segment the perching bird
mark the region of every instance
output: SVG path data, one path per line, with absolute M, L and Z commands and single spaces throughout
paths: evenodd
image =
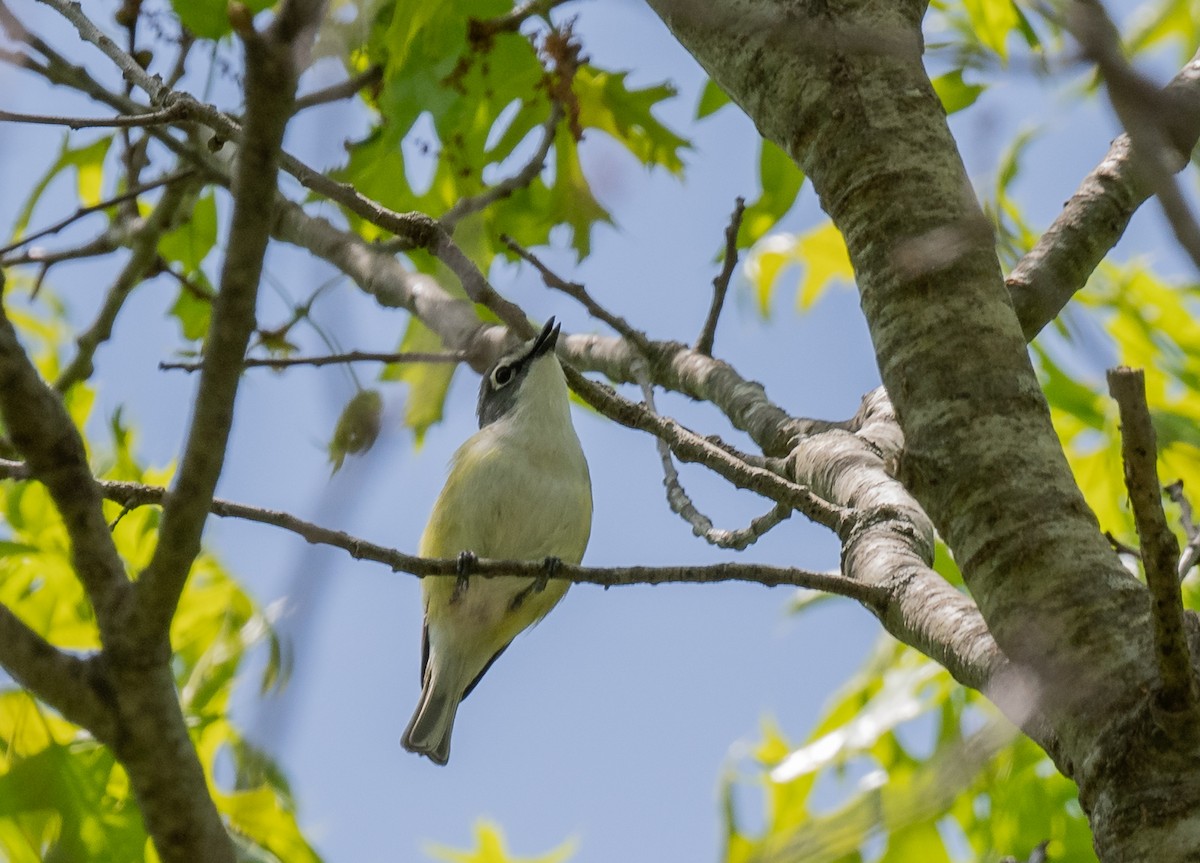
M 559 331 L 552 317 L 538 335 L 503 357 L 484 375 L 477 410 L 481 428 L 453 454 L 446 483 L 437 500 L 418 547 L 422 557 L 460 558 L 460 569 L 469 568 L 470 556 L 514 560 L 545 560 L 551 569 L 557 560 L 579 564 L 590 536 L 592 508 L 589 470 L 571 420 L 565 376 L 554 353 Z M 452 728 L 458 706 L 513 638 L 545 616 L 565 594 L 569 582 L 555 579 L 504 577 L 468 579 L 461 575 L 423 578 L 424 624 L 421 666 L 422 690 L 418 706 L 402 738 L 402 746 L 444 765 L 448 760 Z

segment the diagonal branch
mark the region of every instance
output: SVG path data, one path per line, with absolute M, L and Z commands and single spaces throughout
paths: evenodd
M 1100 164 L 1087 176 L 1056 219 L 1007 277 L 1007 284 L 1027 341 L 1031 340 L 1060 313 L 1123 234 L 1133 214 L 1149 197 L 1153 189 L 1137 168 L 1133 144 L 1127 133 L 1117 138 Z M 1178 152 L 1176 171 L 1187 165 L 1187 156 L 1200 138 L 1200 53 L 1196 54 L 1162 92 L 1164 103 L 1175 107 L 1163 113 L 1172 125 L 1168 134 Z
M 102 638 L 106 643 L 120 632 L 120 609 L 131 587 L 101 511 L 101 496 L 89 468 L 83 441 L 59 396 L 47 387 L 38 374 L 20 344 L 11 322 L 0 304 L 0 413 L 12 442 L 27 460 L 32 475 L 46 486 L 64 522 L 71 541 L 72 564 L 94 607 Z M 0 271 L 0 288 L 4 277 Z
M 89 378 L 94 370 L 94 358 L 99 346 L 110 338 L 118 315 L 132 291 L 142 282 L 158 263 L 158 243 L 161 237 L 175 225 L 182 207 L 193 187 L 192 183 L 181 182 L 168 185 L 151 215 L 133 230 L 129 243 L 132 254 L 108 292 L 100 310 L 91 326 L 76 338 L 77 352 L 59 375 L 54 384 L 56 391 L 64 393 L 75 384 Z
M 57 711 L 66 719 L 86 729 L 101 741 L 112 741 L 115 729 L 115 718 L 111 709 L 109 685 L 95 659 L 81 659 L 60 651 L 31 629 L 6 606 L 0 604 L 0 663 L 18 684 Z
M 745 199 L 739 196 L 725 231 L 725 244 L 722 271 L 713 279 L 713 296 L 708 315 L 694 348 L 698 353 L 712 355 L 716 329 L 724 304 L 730 281 L 738 261 L 737 239 L 745 209 Z
M 1125 479 L 1141 543 L 1142 559 L 1151 596 L 1151 614 L 1160 680 L 1159 702 L 1165 711 L 1195 713 L 1199 699 L 1184 624 L 1182 598 L 1177 575 L 1178 547 L 1163 511 L 1156 461 L 1157 453 L 1156 438 L 1146 400 L 1144 374 L 1140 369 L 1120 367 L 1108 371 L 1109 390 L 1119 407 Z
M 290 39 L 298 25 L 292 16 L 303 3 L 287 3 L 265 35 L 244 29 L 246 123 L 232 184 L 233 208 L 227 246 L 187 442 L 169 499 L 165 503 L 155 553 L 138 583 L 138 612 L 133 629 L 139 637 L 155 642 L 165 638 L 191 564 L 200 550 L 200 538 L 224 462 L 244 355 L 256 322 L 255 311 L 260 277 L 272 222 L 280 148 L 286 124 L 291 116 L 299 70 L 295 49 Z

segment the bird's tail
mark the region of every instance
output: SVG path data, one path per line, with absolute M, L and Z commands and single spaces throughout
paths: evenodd
M 458 692 L 439 685 L 439 675 L 431 673 L 426 675 L 420 699 L 413 716 L 404 733 L 401 742 L 406 750 L 427 756 L 436 763 L 445 765 L 448 761 L 453 724 L 461 697 Z

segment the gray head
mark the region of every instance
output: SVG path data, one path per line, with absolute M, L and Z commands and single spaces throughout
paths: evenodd
M 505 416 L 515 407 L 521 388 L 535 362 L 538 358 L 554 351 L 560 329 L 552 316 L 538 335 L 504 356 L 493 365 L 484 376 L 481 385 L 477 409 L 480 428 L 488 425 Z

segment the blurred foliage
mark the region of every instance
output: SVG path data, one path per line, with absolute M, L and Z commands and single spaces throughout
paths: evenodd
M 569 840 L 558 847 L 542 855 L 535 857 L 518 857 L 511 855 L 507 849 L 502 830 L 498 825 L 486 820 L 480 820 L 475 825 L 476 848 L 468 850 L 459 850 L 440 845 L 431 844 L 426 850 L 432 858 L 450 863 L 564 863 L 576 853 L 576 842 Z
M 286 654 L 266 611 L 258 607 L 216 557 L 206 551 L 195 562 L 170 630 L 182 707 L 216 801 L 248 861 L 319 861 L 298 827 L 293 799 L 279 769 L 246 742 L 229 718 L 229 702 L 236 677 L 252 649 L 266 650 L 263 690 L 281 685 L 288 673 Z M 125 773 L 105 747 L 4 680 L 0 687 L 0 857 L 10 861 L 156 861 Z M 72 651 L 97 650 L 100 641 L 92 611 L 71 566 L 68 536 L 45 488 L 35 482 L 0 484 L 0 601 L 49 642 Z M 92 434 L 89 457 L 99 478 L 166 485 L 173 470 L 143 468 L 134 455 L 135 435 L 118 413 L 102 426 L 108 435 Z M 114 502 L 104 503 L 117 548 L 132 576 L 146 566 L 154 549 L 160 512 L 152 506 L 126 510 Z M 52 378 L 57 370 L 56 350 L 68 344 L 65 327 L 55 315 L 35 317 L 11 308 L 9 314 L 28 339 L 41 373 Z M 98 427 L 90 417 L 95 393 L 86 385 L 76 385 L 66 394 L 66 406 L 79 429 Z M 55 306 L 45 295 L 43 308 Z M 233 774 L 231 783 L 217 778 Z
M 726 863 L 821 863 L 939 861 L 994 863 L 1009 854 L 1023 860 L 1043 841 L 1051 860 L 1072 863 L 1095 862 L 1089 827 L 1076 799 L 1076 787 L 1055 770 L 1042 751 L 1003 719 L 983 696 L 957 685 L 941 665 L 884 635 L 860 671 L 830 700 L 819 723 L 803 745 L 793 745 L 773 723 L 765 722 L 761 739 L 745 762 L 730 764 L 721 782 Z M 761 796 L 762 823 L 751 825 L 742 812 L 747 793 Z
M 341 468 L 347 455 L 356 455 L 369 451 L 374 444 L 381 429 L 383 405 L 382 396 L 378 389 L 359 390 L 346 405 L 337 423 L 328 451 L 333 474 Z

